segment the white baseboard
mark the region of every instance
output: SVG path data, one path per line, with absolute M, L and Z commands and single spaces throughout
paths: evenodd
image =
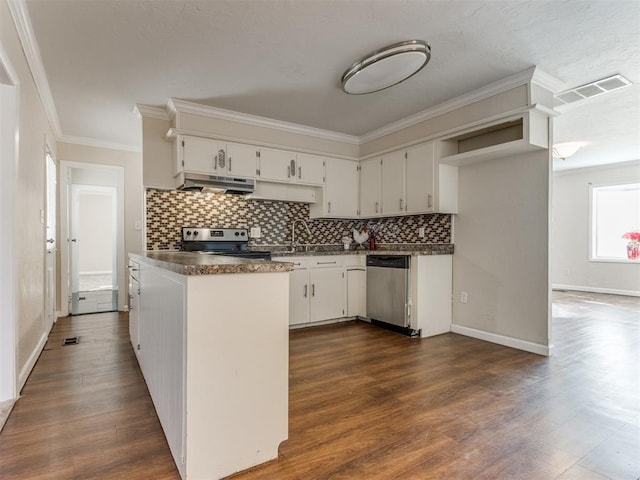
M 452 324 L 451 329 L 452 332 L 505 346 L 545 356 L 550 356 L 552 351 L 553 345 L 548 346 L 527 341 L 490 332 L 483 331 L 468 327 Z
M 48 331 L 43 334 L 35 348 L 29 357 L 26 363 L 19 373 L 18 382 L 18 386 L 17 391 L 19 395 L 43 349 L 47 341 L 48 337 L 49 331 Z
M 108 270 L 110 271 L 83 271 L 79 272 L 79 274 L 80 276 L 85 275 L 108 275 L 106 274 L 112 275 L 112 271 Z
M 640 297 L 640 291 L 628 290 L 613 289 L 593 287 L 583 286 L 568 285 L 558 284 L 553 284 L 552 287 L 553 290 L 560 290 L 579 291 L 593 293 L 611 294 L 618 295 Z

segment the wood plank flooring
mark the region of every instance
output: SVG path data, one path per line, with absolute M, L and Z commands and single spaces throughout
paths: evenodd
M 450 333 L 424 340 L 403 337 L 358 321 L 290 332 L 290 416 L 289 439 L 281 445 L 279 459 L 234 476 L 234 480 L 257 479 L 634 479 L 640 479 L 640 298 L 554 292 L 554 356 L 546 358 Z M 101 314 L 60 319 L 0 436 L 0 479 L 178 479 L 177 473 L 127 338 L 126 314 Z M 80 334 L 80 345 L 60 347 L 61 339 Z

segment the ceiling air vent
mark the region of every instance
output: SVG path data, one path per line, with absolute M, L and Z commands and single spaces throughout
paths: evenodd
M 630 81 L 621 75 L 615 75 L 602 79 L 561 92 L 555 95 L 560 105 L 571 104 L 584 99 L 591 98 L 624 88 L 632 84 Z

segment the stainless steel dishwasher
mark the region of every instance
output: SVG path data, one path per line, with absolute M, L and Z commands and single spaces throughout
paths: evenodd
M 367 268 L 367 293 L 366 297 L 367 315 L 371 320 L 372 324 L 387 328 L 406 335 L 413 336 L 420 335 L 417 331 L 411 329 L 408 320 L 408 300 L 410 255 L 369 255 L 366 262 Z

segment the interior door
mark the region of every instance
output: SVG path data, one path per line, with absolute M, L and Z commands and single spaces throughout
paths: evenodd
M 73 184 L 71 188 L 71 206 L 70 239 L 71 253 L 70 257 L 71 297 L 70 311 L 72 315 L 110 311 L 117 310 L 117 297 L 118 293 L 117 280 L 117 194 L 116 187 L 79 184 Z
M 57 194 L 57 167 L 51 154 L 48 150 L 46 153 L 46 176 L 47 180 L 46 191 L 47 198 L 46 207 L 46 244 L 45 303 L 45 316 L 48 327 L 52 326 L 56 319 L 56 262 L 57 240 L 56 230 Z

